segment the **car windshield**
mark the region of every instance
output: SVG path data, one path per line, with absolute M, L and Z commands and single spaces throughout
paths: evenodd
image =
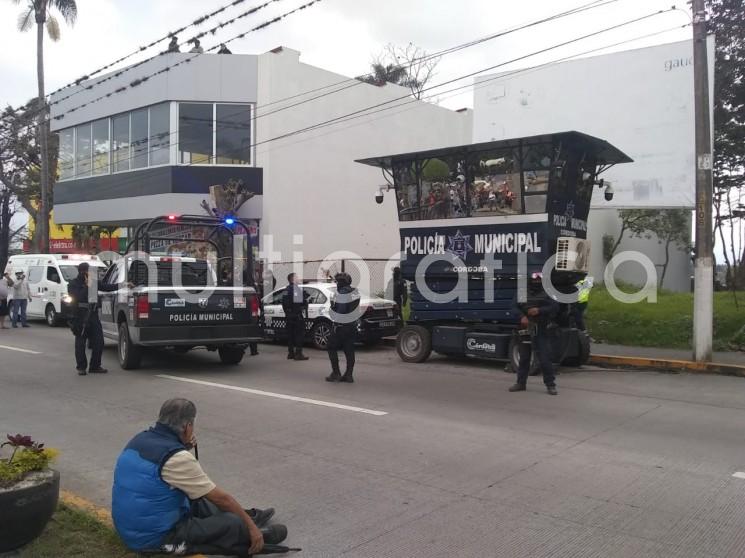
M 76 265 L 61 265 L 60 268 L 63 278 L 68 282 L 75 278 L 78 274 L 78 270 Z M 97 271 L 98 275 L 98 280 L 101 281 L 106 271 L 106 267 L 94 267 Z

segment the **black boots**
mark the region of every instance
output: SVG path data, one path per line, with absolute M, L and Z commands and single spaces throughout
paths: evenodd
M 334 370 L 331 374 L 324 379 L 328 382 L 333 382 L 354 383 L 353 375 L 351 371 L 346 371 L 343 377 L 338 370 Z
M 299 350 L 295 353 L 294 360 L 299 361 L 309 360 L 309 357 L 305 356 L 302 352 L 302 350 Z
M 515 392 L 526 391 L 526 386 L 525 384 L 515 383 L 515 384 L 511 386 L 508 390 L 510 392 Z
M 346 371 L 344 375 L 340 378 L 340 382 L 350 383 L 354 383 L 353 374 L 352 376 L 352 371 Z
M 330 375 L 324 379 L 328 382 L 338 382 L 340 381 L 342 377 L 339 371 L 338 370 L 334 370 Z

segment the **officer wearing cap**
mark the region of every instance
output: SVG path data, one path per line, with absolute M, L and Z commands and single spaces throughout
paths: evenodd
M 101 367 L 101 360 L 104 343 L 103 332 L 99 316 L 99 306 L 97 292 L 92 301 L 89 298 L 89 289 L 91 282 L 88 262 L 83 262 L 78 265 L 78 275 L 68 283 L 68 293 L 72 300 L 72 308 L 71 329 L 75 337 L 75 348 L 76 368 L 79 375 L 85 375 L 89 373 L 107 373 L 106 369 Z M 118 290 L 118 284 L 97 286 L 100 291 L 109 292 Z M 86 352 L 87 341 L 92 350 L 89 367 Z
M 557 395 L 553 365 L 551 361 L 548 328 L 559 312 L 559 304 L 546 293 L 542 284 L 542 275 L 538 273 L 533 273 L 528 283 L 527 296 L 522 301 L 519 291 L 516 296 L 514 311 L 520 318 L 520 328 L 529 332 L 530 338 L 526 339 L 521 337 L 519 345 L 519 364 L 516 383 L 508 389 L 511 392 L 525 391 L 528 376 L 530 371 L 532 352 L 535 351 L 548 394 Z
M 346 273 L 338 273 L 335 277 L 337 289 L 331 300 L 331 312 L 330 316 L 333 322 L 333 331 L 328 346 L 328 353 L 332 368 L 332 374 L 326 377 L 326 381 L 337 382 L 353 383 L 353 370 L 355 362 L 355 344 L 357 336 L 357 323 L 360 298 L 358 291 L 351 286 L 352 280 L 350 275 Z M 345 374 L 341 376 L 338 354 L 339 349 L 344 351 L 346 362 Z

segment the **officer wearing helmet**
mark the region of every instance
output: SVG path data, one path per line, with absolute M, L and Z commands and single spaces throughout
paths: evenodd
M 351 276 L 346 273 L 340 273 L 335 276 L 337 288 L 331 302 L 331 311 L 330 316 L 333 322 L 333 332 L 328 345 L 328 353 L 332 368 L 332 374 L 326 377 L 327 382 L 340 382 L 353 383 L 353 370 L 355 362 L 355 345 L 357 334 L 356 324 L 359 317 L 360 294 L 351 286 L 352 282 Z M 341 375 L 338 354 L 339 349 L 344 351 L 346 362 L 345 374 Z
M 555 380 L 555 374 L 551 360 L 548 331 L 548 327 L 556 317 L 560 309 L 559 304 L 546 293 L 543 287 L 541 273 L 533 273 L 528 283 L 527 296 L 521 296 L 519 290 L 516 296 L 514 311 L 520 318 L 520 328 L 529 332 L 529 339 L 521 337 L 519 347 L 519 364 L 516 383 L 508 389 L 512 392 L 525 391 L 531 363 L 532 351 L 536 351 L 536 355 L 548 394 L 557 395 Z

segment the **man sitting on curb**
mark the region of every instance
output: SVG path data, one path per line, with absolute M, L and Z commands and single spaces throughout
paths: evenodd
M 157 423 L 152 428 L 137 435 L 128 443 L 117 460 L 112 493 L 112 516 L 115 528 L 127 547 L 135 551 L 159 553 L 246 556 L 260 553 L 265 544 L 278 544 L 287 537 L 286 526 L 277 524 L 265 527 L 274 512 L 273 508 L 244 510 L 233 497 L 216 486 L 203 471 L 199 463 L 189 450 L 195 447 L 194 425 L 196 414 L 195 404 L 185 399 L 170 399 L 162 405 Z

